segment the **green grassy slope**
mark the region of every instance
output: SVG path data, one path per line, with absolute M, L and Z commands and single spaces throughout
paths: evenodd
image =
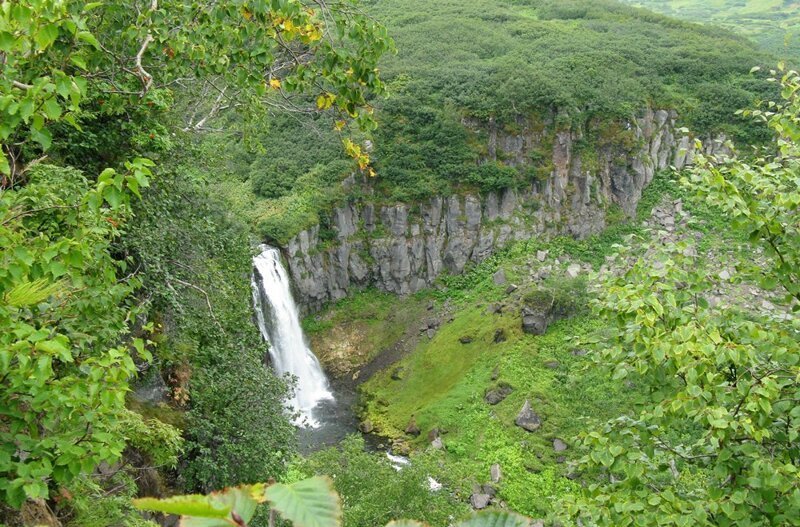
M 578 457 L 575 438 L 594 424 L 630 412 L 646 397 L 635 385 L 616 379 L 581 352 L 583 339 L 602 335 L 602 326 L 585 308 L 571 318 L 557 322 L 542 337 L 522 333 L 519 301 L 534 287 L 523 276 L 541 264 L 535 256 L 540 249 L 549 251 L 546 266 L 565 258 L 599 268 L 628 234 L 645 232 L 641 223 L 618 223 L 599 236 L 581 241 L 563 238 L 522 242 L 478 265 L 463 275 L 443 278 L 439 289 L 425 293 L 440 305 L 448 304 L 450 315 L 432 338 L 423 338 L 408 356 L 374 376 L 361 387 L 361 413 L 381 434 L 394 441 L 396 448 L 409 447 L 418 452 L 428 449 L 430 430 L 441 429 L 445 450 L 438 453 L 435 475 L 466 501 L 475 485 L 489 482 L 491 464 L 500 463 L 504 476 L 498 487 L 499 497 L 512 509 L 538 518 L 551 513 L 554 501 L 569 495 L 576 487 L 567 476 L 572 471 L 568 463 Z M 712 212 L 691 206 L 695 232 L 704 236 L 698 247 L 704 252 L 735 248 L 742 240 L 726 239 L 726 228 Z M 385 306 L 384 294 L 361 293 L 356 301 L 339 303 L 319 318 L 344 322 L 355 320 L 364 312 L 380 312 Z M 647 190 L 640 207 L 639 222 L 648 217 L 654 205 L 681 195 L 670 179 L 662 174 Z M 588 306 L 590 295 L 581 292 L 580 281 L 564 280 L 562 268 L 546 285 L 566 292 L 581 306 Z M 541 429 L 531 434 L 513 423 L 526 398 L 543 420 Z M 486 392 L 505 383 L 515 390 L 494 407 L 483 400 Z M 524 284 L 519 292 L 508 295 L 505 285 L 495 285 L 492 274 L 502 268 L 511 283 Z M 330 338 L 338 327 L 318 324 L 310 327 L 317 342 Z M 419 297 L 395 298 L 395 312 L 420 304 Z M 391 320 L 380 326 L 361 328 L 376 337 L 391 331 Z M 417 438 L 404 433 L 412 417 L 422 433 Z M 552 442 L 558 437 L 570 446 L 565 452 L 555 452 Z M 498 303 L 507 306 L 500 314 L 489 308 Z M 503 330 L 505 341 L 495 342 L 496 331 Z M 471 342 L 462 343 L 462 337 L 471 337 Z
M 501 152 L 497 162 L 480 166 L 488 151 L 486 124 L 492 118 L 496 126 L 513 132 L 517 115 L 530 119 L 552 136 L 557 128 L 590 124 L 622 140 L 625 122 L 648 105 L 679 110 L 682 123 L 700 135 L 719 131 L 743 143 L 759 142 L 750 125 L 734 116 L 734 112 L 765 96 L 772 86 L 748 73 L 753 65 L 770 65 L 774 60 L 746 39 L 720 29 L 692 24 L 606 0 L 375 0 L 367 4 L 368 11 L 387 26 L 397 45 L 397 54 L 386 58 L 380 69 L 389 87 L 388 95 L 374 101 L 380 126 L 372 138 L 377 176 L 366 188 L 359 184 L 344 191 L 338 183 L 354 170 L 344 159 L 331 121 L 319 116 L 307 119 L 297 116 L 272 119 L 262 127 L 251 124 L 251 142 L 260 145 L 254 152 L 236 138 L 219 139 L 208 149 L 228 156 L 219 189 L 264 237 L 282 243 L 304 228 L 320 222 L 326 234 L 326 212 L 338 202 L 370 192 L 372 200 L 411 201 L 465 189 L 486 190 L 530 184 L 539 174 L 548 173 L 552 155 L 546 151 L 523 167 L 504 166 Z M 580 148 L 591 149 L 595 140 L 588 136 Z
M 632 5 L 645 8 L 671 16 L 688 20 L 719 25 L 747 36 L 779 57 L 797 60 L 800 56 L 800 3 L 793 0 L 622 0 Z

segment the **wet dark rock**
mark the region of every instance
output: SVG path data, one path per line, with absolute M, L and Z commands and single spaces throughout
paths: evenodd
M 518 286 L 514 284 L 510 284 L 507 288 L 506 287 L 505 294 L 508 295 L 514 292 L 518 289 Z
M 501 343 L 506 341 L 507 339 L 506 333 L 504 329 L 502 328 L 498 328 L 495 332 L 493 340 L 494 343 Z
M 541 425 L 541 418 L 532 409 L 529 400 L 526 400 L 515 421 L 516 425 L 530 432 L 533 432 L 539 429 Z
M 459 338 L 459 342 L 462 344 L 468 344 L 472 342 L 473 342 L 473 337 L 471 336 L 463 336 Z
M 366 434 L 370 433 L 374 431 L 374 426 L 371 420 L 367 419 L 359 423 L 358 427 L 361 432 Z

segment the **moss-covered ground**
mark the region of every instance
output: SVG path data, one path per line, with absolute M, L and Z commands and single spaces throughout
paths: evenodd
M 611 373 L 595 365 L 581 344 L 603 332 L 600 322 L 586 309 L 591 297 L 579 285 L 605 262 L 627 235 L 641 233 L 654 205 L 682 195 L 673 179 L 663 174 L 650 186 L 641 202 L 638 218 L 610 226 L 604 233 L 584 240 L 565 239 L 535 240 L 519 243 L 477 265 L 462 275 L 442 278 L 437 288 L 420 295 L 405 298 L 369 291 L 339 303 L 306 324 L 315 339 L 324 340 L 342 325 L 361 324 L 364 342 L 374 343 L 377 349 L 391 346 L 410 324 L 418 328 L 430 301 L 449 306 L 448 315 L 432 337 L 421 336 L 415 348 L 398 362 L 376 374 L 361 386 L 360 417 L 370 420 L 380 434 L 416 452 L 431 451 L 429 432 L 440 429 L 444 450 L 435 454 L 439 458 L 437 476 L 464 498 L 470 495 L 473 485 L 490 481 L 490 466 L 498 462 L 504 475 L 497 486 L 498 496 L 509 508 L 538 518 L 547 514 L 556 498 L 568 495 L 577 483 L 568 477 L 574 471 L 569 462 L 577 457 L 576 437 L 595 423 L 631 412 L 644 396 L 631 381 L 613 380 Z M 520 309 L 526 295 L 544 283 L 526 278 L 535 267 L 552 264 L 554 272 L 546 286 L 567 292 L 579 309 L 572 317 L 556 322 L 541 337 L 523 333 Z M 691 210 L 696 220 L 693 228 L 704 236 L 698 248 L 711 250 L 725 244 L 724 226 L 706 210 Z M 541 418 L 541 428 L 529 433 L 513 423 L 526 399 Z M 486 392 L 505 383 L 514 389 L 500 404 L 490 405 L 484 399 Z M 520 284 L 519 290 L 509 293 L 506 284 L 496 285 L 492 275 L 502 267 L 510 283 Z M 584 266 L 578 281 L 564 279 L 564 267 L 575 262 Z M 412 418 L 421 431 L 417 437 L 405 433 Z M 556 452 L 552 441 L 559 438 L 569 446 L 566 451 Z M 547 262 L 538 262 L 537 251 L 548 250 Z

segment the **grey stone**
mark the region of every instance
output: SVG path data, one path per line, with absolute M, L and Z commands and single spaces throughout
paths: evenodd
M 493 339 L 493 342 L 497 344 L 497 343 L 501 343 L 506 341 L 507 339 L 506 333 L 504 329 L 502 328 L 498 328 L 495 332 Z
M 543 335 L 546 331 L 549 324 L 548 317 L 542 313 L 530 311 L 523 311 L 522 322 L 522 328 L 524 333 L 536 335 Z
M 470 503 L 474 510 L 480 510 L 484 509 L 489 505 L 491 498 L 488 494 L 478 493 L 473 493 L 470 498 Z
M 533 432 L 539 429 L 541 425 L 541 419 L 532 409 L 529 400 L 526 400 L 515 420 L 515 424 L 529 432 Z
M 552 361 L 547 361 L 543 364 L 546 368 L 554 370 L 559 368 L 560 366 L 560 362 L 555 360 L 550 360 Z
M 584 127 L 558 131 L 547 158 L 552 159 L 553 168 L 546 181 L 524 190 L 509 189 L 481 197 L 474 195 L 437 196 L 418 204 L 345 203 L 331 211 L 331 222 L 336 233 L 335 240 L 321 240 L 319 225 L 301 231 L 282 248 L 298 302 L 305 314 L 320 308 L 327 302 L 345 297 L 354 290 L 372 286 L 381 290 L 401 294 L 410 294 L 432 285 L 442 272 L 461 273 L 468 263 L 481 261 L 513 241 L 569 234 L 581 238 L 600 231 L 605 225 L 604 203 L 617 203 L 629 217 L 634 214 L 643 190 L 651 181 L 656 171 L 673 165 L 680 168 L 693 161 L 694 146 L 689 138 L 677 132 L 675 113 L 647 109 L 624 124 L 635 140 L 632 147 L 611 144 L 599 147 L 597 167 L 587 164 L 574 144 L 593 131 Z M 487 160 L 502 153 L 508 166 L 523 167 L 532 149 L 541 146 L 541 132 L 527 118 L 518 117 L 515 131 L 506 130 L 496 124 L 465 117 L 463 126 L 488 137 Z M 670 203 L 652 223 L 679 223 L 681 203 Z M 723 137 L 707 137 L 710 152 L 726 154 L 730 152 Z M 534 258 L 543 263 L 551 257 L 540 250 Z M 534 272 L 534 279 L 543 279 L 546 273 Z
M 574 263 L 569 266 L 566 271 L 566 275 L 570 278 L 577 278 L 581 272 L 581 268 L 580 264 Z
M 567 450 L 568 449 L 568 445 L 562 440 L 556 437 L 553 441 L 553 448 L 555 452 L 563 452 Z
M 358 427 L 361 432 L 367 434 L 373 432 L 374 428 L 374 426 L 370 419 L 366 419 L 360 423 Z
M 459 342 L 462 344 L 468 344 L 472 342 L 473 342 L 473 337 L 471 336 L 463 336 L 459 338 Z
M 500 269 L 494 273 L 493 277 L 493 281 L 495 285 L 502 285 L 506 284 L 507 280 L 507 278 L 504 269 Z
M 431 443 L 432 447 L 438 450 L 440 450 L 444 449 L 444 445 L 443 441 L 441 437 L 436 437 Z
M 507 295 L 512 293 L 518 289 L 518 286 L 514 284 L 508 284 L 510 285 L 506 288 L 505 293 Z
M 490 466 L 490 475 L 492 483 L 497 483 L 501 480 L 502 474 L 501 468 L 499 464 L 496 463 Z
M 484 397 L 484 399 L 488 404 L 493 405 L 499 404 L 501 402 L 509 395 L 513 392 L 513 387 L 512 387 L 506 383 L 502 383 L 497 387 L 487 391 Z

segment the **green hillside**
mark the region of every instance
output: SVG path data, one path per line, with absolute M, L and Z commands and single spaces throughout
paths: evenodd
M 487 140 L 480 130 L 491 118 L 497 127 L 512 129 L 518 116 L 553 125 L 549 129 L 606 123 L 607 137 L 624 142 L 621 124 L 648 107 L 677 109 L 681 124 L 700 136 L 721 132 L 743 144 L 764 140 L 753 126 L 733 113 L 769 95 L 770 84 L 748 73 L 753 66 L 772 64 L 772 58 L 743 38 L 717 28 L 699 26 L 605 0 L 524 0 L 502 1 L 411 0 L 370 2 L 369 13 L 386 25 L 396 44 L 397 53 L 384 58 L 380 69 L 388 87 L 388 96 L 374 101 L 379 128 L 374 133 L 376 179 L 371 190 L 387 200 L 410 201 L 465 188 L 487 190 L 527 184 L 549 169 L 549 154 L 512 169 L 500 163 L 478 166 L 486 156 Z M 345 195 L 338 182 L 352 170 L 340 151 L 332 120 L 280 116 L 250 139 L 263 150 L 230 152 L 230 139 L 220 140 L 234 161 L 223 169 L 236 175 L 222 183 L 222 191 L 236 201 L 263 237 L 283 242 L 304 228 L 324 220 L 320 213 L 338 201 L 359 196 L 363 189 L 357 187 Z M 474 119 L 480 129 L 469 131 L 462 123 L 464 119 Z M 587 139 L 586 148 L 594 148 L 593 140 Z
M 771 52 L 783 58 L 795 59 L 800 56 L 800 3 L 792 0 L 622 0 L 632 5 L 645 8 L 671 16 L 702 23 L 709 23 L 725 27 L 747 36 Z

